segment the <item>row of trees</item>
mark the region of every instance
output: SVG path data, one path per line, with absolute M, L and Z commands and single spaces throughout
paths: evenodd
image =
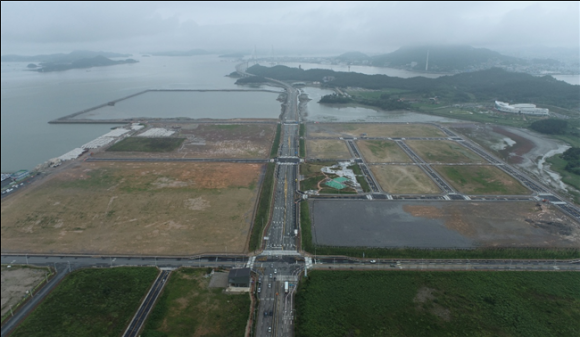
M 569 149 L 562 154 L 562 159 L 566 160 L 567 162 L 565 169 L 566 170 L 572 173 L 580 176 L 580 148 L 574 148 L 574 147 Z

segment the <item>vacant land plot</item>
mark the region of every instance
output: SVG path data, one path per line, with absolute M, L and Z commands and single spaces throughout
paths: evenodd
M 369 137 L 446 137 L 446 134 L 438 128 L 431 125 L 398 123 L 388 124 L 351 124 L 347 123 L 343 124 L 335 123 L 318 123 L 307 125 L 307 137 L 359 137 L 364 134 Z
M 168 158 L 238 158 L 242 159 L 259 158 L 267 158 L 270 152 L 276 129 L 276 124 L 165 124 L 155 123 L 152 127 L 168 129 L 177 132 L 172 137 L 185 139 L 167 153 L 157 151 L 151 146 L 144 148 L 128 147 L 124 146 L 125 141 L 132 142 L 147 142 L 147 138 L 129 138 L 113 146 L 105 153 L 96 154 L 95 157 L 145 157 Z M 122 146 L 122 153 L 111 152 L 111 150 L 121 151 L 117 146 Z M 149 155 L 142 152 L 155 152 Z M 169 142 L 170 138 L 166 138 L 165 142 Z
M 578 324 L 572 323 L 580 321 L 580 293 L 578 289 L 578 273 L 570 272 L 556 273 L 534 272 L 466 272 L 356 271 L 316 271 L 309 272 L 309 277 L 302 280 L 296 296 L 297 318 L 295 333 L 296 337 L 309 336 L 523 336 L 577 336 Z
M 44 281 L 49 272 L 46 268 L 35 268 L 20 266 L 12 266 L 8 269 L 7 266 L 1 266 L 1 316 L 3 316 L 13 307 L 23 299 L 27 292 L 33 289 L 42 282 Z
M 515 179 L 499 169 L 493 166 L 432 166 L 434 169 L 453 185 L 453 187 L 462 193 L 481 195 L 527 195 L 531 192 Z
M 484 159 L 470 150 L 452 141 L 430 141 L 410 140 L 405 142 L 426 162 L 431 163 L 485 163 Z
M 441 192 L 435 183 L 417 166 L 376 165 L 370 166 L 370 167 L 382 189 L 388 193 L 395 194 L 437 194 Z
M 376 140 L 372 141 L 357 141 L 357 145 L 366 161 L 372 163 L 386 163 L 390 162 L 401 163 L 409 163 L 413 160 L 393 141 L 379 141 Z
M 170 152 L 176 150 L 183 142 L 186 138 L 153 138 L 133 137 L 126 138 L 110 147 L 107 151 L 124 152 L 128 152 L 132 151 L 137 152 Z
M 228 252 L 244 252 L 256 198 L 258 177 L 263 166 L 252 164 L 207 163 L 201 164 L 177 163 L 100 163 L 81 163 L 52 177 L 37 187 L 3 200 L 1 206 L 1 217 L 2 251 L 6 252 L 143 254 L 174 255 L 224 251 L 227 245 Z
M 145 328 L 141 336 L 146 337 L 169 336 L 182 337 L 197 336 L 243 336 L 250 311 L 250 298 L 248 294 L 230 295 L 223 293 L 223 289 L 208 289 L 209 279 L 205 277 L 206 270 L 184 268 L 176 271 L 172 274 L 161 296 L 145 326 Z
M 553 206 L 538 208 L 535 202 L 484 202 L 480 203 L 448 202 L 440 202 L 384 201 L 375 200 L 371 203 L 365 201 L 315 200 L 310 202 L 310 212 L 312 216 L 312 232 L 315 244 L 322 246 L 366 247 L 406 247 L 429 248 L 482 247 L 577 247 L 580 243 L 580 229 L 578 225 L 570 221 Z
M 307 140 L 306 144 L 307 152 L 307 157 L 315 159 L 349 159 L 352 157 L 349 151 L 345 142 L 341 140 Z
M 68 276 L 26 319 L 17 329 L 12 336 L 18 337 L 23 336 L 47 337 L 52 336 L 121 336 L 151 285 L 158 274 L 158 270 L 154 268 L 113 268 L 109 269 L 88 269 L 75 272 Z

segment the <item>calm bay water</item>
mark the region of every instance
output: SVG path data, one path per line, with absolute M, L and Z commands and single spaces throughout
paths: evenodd
M 84 119 L 108 119 L 145 118 L 176 118 L 180 117 L 197 119 L 206 118 L 216 119 L 249 118 L 267 118 L 278 119 L 281 112 L 281 103 L 276 100 L 280 94 L 265 92 L 255 92 L 149 92 L 117 103 L 113 106 L 108 106 L 79 115 L 75 118 Z
M 41 73 L 26 71 L 26 63 L 1 63 L 1 172 L 10 172 L 20 169 L 30 169 L 51 158 L 57 157 L 107 132 L 112 125 L 58 125 L 46 124 L 51 120 L 94 106 L 147 89 L 238 89 L 233 78 L 224 77 L 235 69 L 235 63 L 224 61 L 214 56 L 197 56 L 193 57 L 134 57 L 141 62 L 135 64 L 59 72 Z M 279 115 L 279 108 L 274 112 Z M 276 94 L 271 94 L 274 100 Z
M 322 96 L 334 93 L 332 90 L 308 87 L 302 89 L 308 95 L 311 100 L 307 106 L 307 114 L 306 119 L 310 121 L 325 122 L 419 122 L 459 122 L 457 120 L 436 116 L 403 111 L 399 112 L 384 111 L 361 107 L 343 107 L 332 105 L 317 103 Z

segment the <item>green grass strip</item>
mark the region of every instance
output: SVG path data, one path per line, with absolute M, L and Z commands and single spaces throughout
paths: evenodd
M 259 199 L 249 244 L 249 250 L 254 251 L 260 248 L 261 245 L 264 228 L 268 222 L 270 213 L 274 183 L 274 179 L 275 163 L 270 163 L 266 165 L 266 170 Z
M 271 150 L 270 158 L 274 158 L 277 157 L 279 148 L 280 147 L 281 129 L 281 124 L 279 124 L 278 123 L 275 137 Z
M 309 207 L 307 200 L 300 203 L 300 222 L 301 234 L 302 250 L 307 251 L 313 251 L 314 247 L 312 238 L 311 225 L 311 221 Z
M 419 259 L 423 258 L 428 259 L 576 259 L 580 258 L 580 249 L 576 248 L 486 248 L 464 249 L 428 249 L 406 248 L 375 248 L 353 247 L 339 247 L 317 246 L 315 251 L 312 246 L 307 251 L 312 254 L 334 256 L 332 255 L 362 258 L 364 253 L 365 258 L 384 258 L 393 259 L 400 258 Z

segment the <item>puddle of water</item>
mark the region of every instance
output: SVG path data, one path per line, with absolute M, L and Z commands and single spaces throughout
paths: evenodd
M 567 191 L 567 186 L 562 182 L 561 177 L 558 173 L 554 172 L 549 169 L 549 164 L 546 168 L 544 165 L 547 159 L 555 155 L 562 154 L 571 147 L 567 145 L 560 145 L 558 148 L 547 152 L 538 162 L 537 165 L 538 171 L 540 174 L 546 181 L 555 183 L 560 189 Z

